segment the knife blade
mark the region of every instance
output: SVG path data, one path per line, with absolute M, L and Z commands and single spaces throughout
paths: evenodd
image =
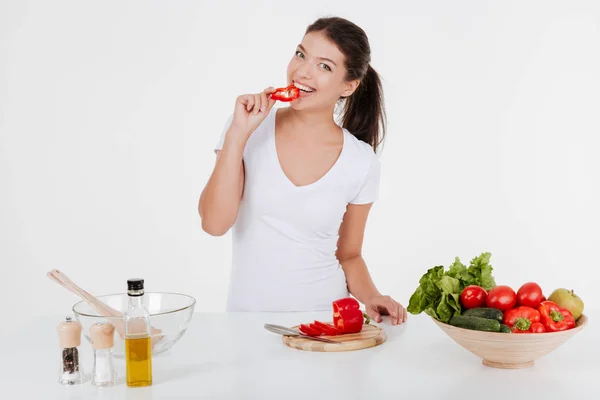
M 264 324 L 264 328 L 269 331 L 275 333 L 288 336 L 299 336 L 305 338 L 323 342 L 335 344 L 342 344 L 342 342 L 332 340 L 320 337 L 310 336 L 305 334 L 286 327 L 277 325 L 269 324 Z

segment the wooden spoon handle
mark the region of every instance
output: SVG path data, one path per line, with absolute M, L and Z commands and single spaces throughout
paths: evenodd
M 76 294 L 84 300 L 98 312 L 105 316 L 123 316 L 123 313 L 109 306 L 81 288 L 68 278 L 65 274 L 56 269 L 49 272 L 48 275 L 51 279 L 68 289 L 72 292 Z

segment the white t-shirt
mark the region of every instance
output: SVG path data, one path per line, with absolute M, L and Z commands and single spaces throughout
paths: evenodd
M 306 186 L 295 186 L 283 172 L 277 156 L 274 137 L 277 107 L 273 109 L 248 140 L 243 155 L 245 170 L 245 186 L 236 221 L 232 229 L 232 268 L 227 307 L 227 311 L 307 311 L 330 310 L 332 300 L 349 296 L 344 272 L 335 255 L 340 226 L 348 204 L 364 204 L 373 202 L 377 199 L 380 174 L 380 162 L 371 147 L 344 129 L 343 148 L 334 166 L 319 180 Z M 220 150 L 233 116 L 227 122 L 215 150 Z

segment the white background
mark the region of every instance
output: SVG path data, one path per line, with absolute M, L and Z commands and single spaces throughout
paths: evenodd
M 374 68 L 383 75 L 389 126 L 388 137 L 381 158 L 383 165 L 380 199 L 373 209 L 365 236 L 364 255 L 378 288 L 406 305 L 422 274 L 433 265 L 449 265 L 457 255 L 465 263 L 483 251 L 491 251 L 496 283 L 515 287 L 534 279 L 548 292 L 557 287 L 574 288 L 590 308 L 600 308 L 595 291 L 599 283 L 600 125 L 600 5 L 592 1 L 444 1 L 410 2 L 314 1 L 144 2 L 16 1 L 0 2 L 0 248 L 2 324 L 16 330 L 26 319 L 45 314 L 67 314 L 77 298 L 45 277 L 46 272 L 57 267 L 94 295 L 124 291 L 127 277 L 144 276 L 148 291 L 176 291 L 196 296 L 198 311 L 224 311 L 229 273 L 231 235 L 212 237 L 202 231 L 196 203 L 214 165 L 214 146 L 238 94 L 284 84 L 286 67 L 308 24 L 321 15 L 343 15 L 365 29 L 371 41 Z

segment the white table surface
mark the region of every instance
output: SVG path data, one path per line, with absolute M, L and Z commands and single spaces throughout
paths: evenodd
M 263 329 L 264 322 L 289 326 L 316 319 L 327 320 L 331 313 L 195 313 L 187 333 L 172 349 L 153 358 L 153 386 L 145 388 L 128 388 L 124 381 L 125 366 L 123 358 L 116 359 L 118 385 L 112 388 L 96 388 L 90 384 L 93 359 L 91 346 L 84 338 L 79 352 L 88 381 L 77 387 L 62 387 L 57 381 L 61 356 L 55 327 L 65 316 L 48 316 L 31 323 L 28 328 L 18 335 L 0 336 L 3 346 L 0 368 L 0 399 L 308 399 L 494 399 L 600 399 L 600 329 L 596 323 L 600 318 L 600 310 L 586 311 L 590 321 L 583 330 L 553 352 L 538 360 L 533 367 L 519 370 L 504 370 L 485 367 L 479 359 L 456 344 L 425 315 L 410 316 L 402 326 L 392 326 L 387 319 L 380 323 L 387 333 L 388 340 L 378 347 L 350 352 L 329 353 L 307 352 L 286 347 L 279 336 Z

